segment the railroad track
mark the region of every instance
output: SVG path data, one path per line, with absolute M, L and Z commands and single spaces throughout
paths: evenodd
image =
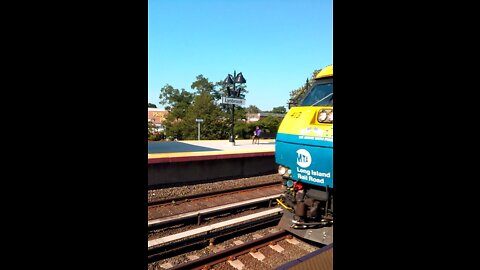
M 149 220 L 148 225 L 149 231 L 168 226 L 175 226 L 181 224 L 193 224 L 200 225 L 204 220 L 209 219 L 227 214 L 234 215 L 237 213 L 247 210 L 258 209 L 263 206 L 269 208 L 275 205 L 274 200 L 280 196 L 280 194 L 264 197 L 218 206 L 195 211 L 188 212 L 156 219 Z
M 246 266 L 242 261 L 238 259 L 240 256 L 249 254 L 255 259 L 261 261 L 266 258 L 264 254 L 258 251 L 264 247 L 271 246 L 275 250 L 281 251 L 283 249 L 277 243 L 282 240 L 287 239 L 291 240 L 294 237 L 284 230 L 279 231 L 279 232 L 254 240 L 230 248 L 195 260 L 184 263 L 169 269 L 172 270 L 203 270 L 210 269 L 216 265 L 223 263 L 227 263 L 238 269 L 242 269 Z
M 274 182 L 272 183 L 265 183 L 254 185 L 244 187 L 240 187 L 223 190 L 208 192 L 197 194 L 188 195 L 179 197 L 173 197 L 160 200 L 149 201 L 148 204 L 149 208 L 155 206 L 170 204 L 173 202 L 178 202 L 191 200 L 199 198 L 210 197 L 217 195 L 222 195 L 230 193 L 234 193 L 240 191 L 244 191 L 253 190 L 264 187 L 271 187 L 280 185 L 280 182 Z
M 271 226 L 275 226 L 279 221 L 282 215 L 282 209 L 278 208 L 273 208 L 257 213 L 205 226 L 191 230 L 163 237 L 148 241 L 148 261 L 150 262 L 159 260 L 183 252 L 183 253 L 227 239 L 266 227 Z
M 222 241 L 217 237 L 214 242 L 200 249 L 177 251 L 174 257 L 154 258 L 150 256 L 148 270 L 162 270 L 166 269 L 170 270 L 189 269 L 216 269 L 239 270 L 277 269 L 278 267 L 283 266 L 301 258 L 314 252 L 318 252 L 321 247 L 316 245 L 312 245 L 294 237 L 287 231 L 274 226 L 243 234 L 237 237 L 231 237 L 227 240 Z
M 177 221 L 183 221 L 187 219 L 197 218 L 197 224 L 200 224 L 203 217 L 225 213 L 236 209 L 247 208 L 260 205 L 269 207 L 276 204 L 276 200 L 282 193 L 282 187 L 277 184 L 275 185 L 267 185 L 260 187 L 244 189 L 239 189 L 235 191 L 230 191 L 222 193 L 215 192 L 215 195 L 209 195 L 192 199 L 188 199 L 171 202 L 167 204 L 160 204 L 148 207 L 148 223 L 149 229 Z
M 262 238 L 257 232 L 267 230 L 266 228 L 280 229 L 277 225 L 283 213 L 282 209 L 278 207 L 276 200 L 283 192 L 282 184 L 278 183 L 266 183 L 258 185 L 193 195 L 176 198 L 170 198 L 149 203 L 148 212 L 149 239 L 148 244 L 148 269 L 208 269 L 212 267 L 216 269 L 273 269 L 283 264 L 307 254 L 318 248 L 291 237 L 288 232 L 283 231 L 279 232 L 281 238 L 275 239 L 276 233 L 263 233 Z M 308 247 L 302 249 L 298 246 Z M 252 239 L 252 234 L 257 234 Z

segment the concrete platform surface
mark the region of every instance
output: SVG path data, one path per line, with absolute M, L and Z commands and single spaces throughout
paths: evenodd
M 252 144 L 252 140 L 236 140 L 235 145 L 227 140 L 203 140 L 197 141 L 191 140 L 171 142 L 148 142 L 148 158 L 155 158 L 192 155 L 213 155 L 233 153 L 243 153 L 266 152 L 270 152 L 275 151 L 275 140 L 271 139 L 266 139 L 264 140 L 260 140 L 260 144 Z

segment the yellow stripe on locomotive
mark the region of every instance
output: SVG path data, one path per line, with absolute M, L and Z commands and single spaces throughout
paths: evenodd
M 312 106 L 306 107 L 292 107 L 285 116 L 278 130 L 278 133 L 286 134 L 310 136 L 316 136 L 326 138 L 333 138 L 333 106 L 318 107 Z

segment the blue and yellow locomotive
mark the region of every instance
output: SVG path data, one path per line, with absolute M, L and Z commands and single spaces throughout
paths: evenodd
M 327 245 L 333 242 L 333 116 L 333 64 L 322 69 L 316 76 L 313 85 L 305 94 L 297 106 L 291 108 L 284 118 L 280 126 L 276 137 L 275 156 L 279 174 L 283 176 L 284 194 L 279 202 L 286 210 L 279 225 L 300 237 Z

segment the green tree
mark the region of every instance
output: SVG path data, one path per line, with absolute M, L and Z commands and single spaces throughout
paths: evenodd
M 261 111 L 258 107 L 254 105 L 251 105 L 247 107 L 246 110 L 247 113 L 260 113 Z
M 214 88 L 215 86 L 216 91 L 216 95 L 213 95 L 213 96 L 215 100 L 216 101 L 220 100 L 222 96 L 227 96 L 227 88 L 223 81 L 223 80 L 216 82 Z M 226 104 L 221 108 L 225 107 L 229 104 Z
M 215 93 L 213 96 L 215 100 L 218 105 L 222 110 L 224 112 L 231 118 L 232 106 L 231 104 L 223 104 L 219 102 L 218 101 L 222 98 L 220 97 L 228 96 L 228 93 L 227 86 L 224 82 L 224 80 L 219 80 L 221 81 L 217 81 L 214 85 L 215 90 L 216 89 Z M 244 108 L 236 104 L 235 109 L 235 119 L 245 119 L 246 117 L 244 113 L 245 112 L 241 110 Z M 245 97 L 248 92 L 246 84 L 241 84 L 243 85 L 236 84 L 236 88 L 241 87 L 240 97 L 239 98 L 245 99 Z M 231 132 L 231 125 L 230 123 L 230 128 L 228 133 L 230 134 Z M 228 85 L 231 89 L 234 85 Z M 236 118 L 238 114 L 240 118 Z M 230 122 L 231 124 L 231 119 Z
M 166 136 L 173 138 L 183 139 L 184 137 L 183 119 L 186 117 L 188 108 L 190 107 L 193 101 L 194 95 L 188 92 L 183 89 L 180 91 L 174 88 L 170 85 L 166 84 L 161 90 L 160 97 L 160 104 L 166 105 L 165 109 L 169 111 L 169 112 L 163 124 L 165 125 L 166 129 Z
M 185 116 L 187 109 L 191 104 L 193 100 L 194 95 L 192 93 L 188 92 L 183 89 L 180 92 L 178 89 L 174 89 L 171 85 L 166 84 L 161 90 L 160 97 L 159 95 L 160 100 L 160 104 L 165 105 L 165 109 L 169 111 L 168 116 L 173 117 L 173 119 L 181 119 Z
M 247 123 L 243 121 L 239 121 L 235 123 L 234 130 L 234 134 L 239 138 L 246 139 L 250 139 L 253 133 L 253 130 L 255 126 L 254 125 L 252 130 L 252 124 Z
M 208 78 L 206 78 L 201 74 L 196 77 L 196 81 L 194 81 L 191 85 L 191 89 L 192 89 L 196 90 L 195 94 L 197 95 L 201 94 L 205 92 L 211 94 L 211 95 L 216 97 L 220 95 L 216 89 L 215 88 L 215 84 L 210 82 L 209 82 Z
M 153 122 L 149 121 L 148 122 L 148 137 L 150 137 L 153 133 L 155 129 L 155 124 Z
M 227 131 L 228 125 L 228 119 L 225 114 L 219 107 L 214 104 L 214 99 L 212 95 L 206 91 L 195 97 L 192 106 L 189 107 L 186 116 L 182 122 L 183 134 L 184 139 L 197 139 L 198 133 L 198 127 L 196 121 L 197 117 L 205 120 L 200 124 L 201 129 L 201 139 L 224 139 L 228 137 Z
M 246 122 L 246 109 L 238 105 L 235 105 L 234 118 L 234 135 L 239 135 L 239 138 L 242 138 L 241 133 L 243 132 L 237 132 L 241 129 L 237 129 L 237 126 L 241 125 L 245 120 Z M 232 105 L 230 104 L 223 104 L 221 107 L 224 114 L 225 116 L 227 129 L 226 131 L 227 137 L 228 139 L 231 134 L 232 130 Z
M 282 118 L 270 116 L 263 118 L 256 122 L 256 125 L 260 126 L 265 133 L 277 133 L 278 129 L 279 126 L 282 120 Z M 252 134 L 253 132 L 253 131 L 254 127 L 252 130 Z
M 222 80 L 215 83 L 215 89 L 217 89 L 217 91 L 220 97 L 219 100 L 221 97 L 222 96 L 228 96 L 227 85 L 225 85 L 223 80 Z M 248 90 L 246 84 L 241 85 L 241 86 L 238 84 L 234 85 L 237 87 L 241 87 L 240 97 L 239 98 L 245 99 L 246 94 L 248 94 Z M 228 85 L 229 88 L 233 87 L 233 85 Z
M 180 140 L 184 138 L 183 131 L 183 124 L 181 120 L 169 121 L 167 118 L 164 122 L 166 137 L 167 138 L 171 139 L 175 139 L 176 138 Z
M 235 107 L 234 118 L 235 116 L 235 121 L 241 121 L 246 120 L 246 109 L 240 106 L 236 105 Z M 230 123 L 231 121 L 231 113 L 229 114 L 230 118 Z
M 149 103 L 148 104 L 148 108 L 157 108 L 157 106 L 155 104 Z
M 286 108 L 283 106 L 277 106 L 279 107 L 274 107 L 271 112 L 273 113 L 277 113 L 282 114 L 286 113 Z
M 180 140 L 185 139 L 197 139 L 197 127 L 196 118 L 201 118 L 205 120 L 201 125 L 201 139 L 226 139 L 230 136 L 231 128 L 232 105 L 228 104 L 222 104 L 218 102 L 222 96 L 227 96 L 227 88 L 223 81 L 219 81 L 215 83 L 210 82 L 201 73 L 191 85 L 195 92 L 191 93 L 184 90 L 178 90 L 167 84 L 160 90 L 160 102 L 169 112 L 164 122 L 166 132 L 166 136 L 172 139 L 176 138 Z M 242 119 L 246 119 L 246 109 L 237 105 L 235 108 L 235 126 L 243 124 Z M 242 91 L 239 97 L 244 98 L 247 92 L 245 85 L 242 85 Z M 244 131 L 237 132 L 236 127 L 234 133 L 242 135 Z

